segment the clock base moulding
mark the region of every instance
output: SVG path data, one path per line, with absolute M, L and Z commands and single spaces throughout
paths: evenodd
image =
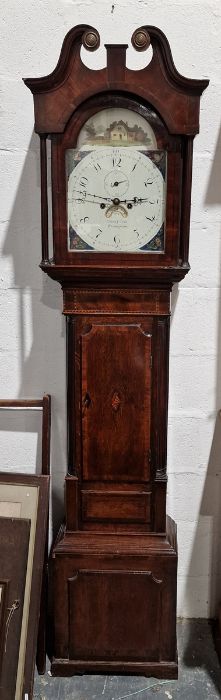
M 53 550 L 51 566 L 53 582 L 53 595 L 54 647 L 51 667 L 52 675 L 59 676 L 70 676 L 74 674 L 91 673 L 117 674 L 121 673 L 138 674 L 160 678 L 177 678 L 178 672 L 176 637 L 176 601 L 177 555 L 176 526 L 172 519 L 167 518 L 167 532 L 163 534 L 121 535 L 67 531 L 62 528 Z
M 79 266 L 69 266 L 57 265 L 52 261 L 49 263 L 41 263 L 40 268 L 52 279 L 58 281 L 61 285 L 65 294 L 67 288 L 71 290 L 71 285 L 86 288 L 90 285 L 92 288 L 98 285 L 105 290 L 105 286 L 116 284 L 119 286 L 125 286 L 125 288 L 131 288 L 132 284 L 145 286 L 148 289 L 154 287 L 170 290 L 174 284 L 182 280 L 190 270 L 190 265 L 187 263 L 183 265 L 175 267 L 166 266 L 164 267 L 141 268 L 140 266 L 134 267 L 118 265 L 112 262 L 110 266 L 101 263 L 92 269 L 82 264 Z

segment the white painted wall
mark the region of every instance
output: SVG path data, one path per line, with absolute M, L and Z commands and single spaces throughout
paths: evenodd
M 104 42 L 129 42 L 135 28 L 144 24 L 155 24 L 165 32 L 170 42 L 176 67 L 183 74 L 193 78 L 210 77 L 210 84 L 201 101 L 201 133 L 195 138 L 190 256 L 192 270 L 180 286 L 173 291 L 172 305 L 170 401 L 169 405 L 168 512 L 177 520 L 179 545 L 178 614 L 185 616 L 209 616 L 215 612 L 217 600 L 221 598 L 220 572 L 221 550 L 221 420 L 217 415 L 221 402 L 221 339 L 220 278 L 221 164 L 220 110 L 221 104 L 221 3 L 217 0 L 135 0 L 1 0 L 0 125 L 0 230 L 1 250 L 0 273 L 0 396 L 4 398 L 25 397 L 41 397 L 45 391 L 52 394 L 52 429 L 53 509 L 58 521 L 63 511 L 63 479 L 65 471 L 65 327 L 61 313 L 62 297 L 59 285 L 49 280 L 38 268 L 40 257 L 40 186 L 38 138 L 33 132 L 33 97 L 22 82 L 21 77 L 47 75 L 56 65 L 64 35 L 74 24 L 83 23 L 95 25 L 100 32 L 102 47 L 95 54 L 86 54 L 85 60 L 95 67 L 102 67 L 105 62 Z M 35 470 L 35 461 L 40 462 L 40 446 L 39 421 L 34 414 L 1 414 L 0 469 Z M 128 51 L 128 65 L 135 68 L 145 63 L 145 54 L 138 54 L 130 47 Z

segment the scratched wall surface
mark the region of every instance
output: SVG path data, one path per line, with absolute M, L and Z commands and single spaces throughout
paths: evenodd
M 64 36 L 73 25 L 83 23 L 95 25 L 101 34 L 101 48 L 93 54 L 82 53 L 83 60 L 96 69 L 105 65 L 104 42 L 129 42 L 135 28 L 143 24 L 152 24 L 160 27 L 169 38 L 177 70 L 191 78 L 210 77 L 210 84 L 201 101 L 201 133 L 195 138 L 190 256 L 192 269 L 184 281 L 173 291 L 170 360 L 169 443 L 168 460 L 168 513 L 177 520 L 179 547 L 178 615 L 206 617 L 212 615 L 221 596 L 220 575 L 221 543 L 220 539 L 221 501 L 220 473 L 221 445 L 221 420 L 217 414 L 221 405 L 221 366 L 220 257 L 221 190 L 220 185 L 221 146 L 220 125 L 221 86 L 221 0 L 157 0 L 153 3 L 143 0 L 24 0 L 2 0 L 1 9 L 0 117 L 0 230 L 1 250 L 0 273 L 0 397 L 41 397 L 44 391 L 52 394 L 53 515 L 55 523 L 59 521 L 63 511 L 63 482 L 66 458 L 65 403 L 65 325 L 61 314 L 62 302 L 60 286 L 44 277 L 38 267 L 40 259 L 40 184 L 38 138 L 33 133 L 33 103 L 31 94 L 23 84 L 22 77 L 50 74 L 56 63 Z M 40 428 L 35 416 L 1 414 L 0 455 L 0 469 L 34 471 L 36 459 L 40 460 Z M 147 55 L 136 53 L 130 46 L 127 61 L 130 69 L 145 65 Z

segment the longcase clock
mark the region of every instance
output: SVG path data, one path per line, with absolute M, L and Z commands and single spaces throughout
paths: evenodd
M 177 676 L 176 621 L 177 545 L 175 523 L 166 516 L 166 472 L 170 294 L 173 283 L 183 279 L 189 269 L 188 254 L 193 139 L 199 128 L 199 101 L 208 81 L 186 79 L 176 71 L 167 39 L 158 28 L 148 26 L 135 30 L 132 39 L 134 50 L 145 50 L 152 44 L 153 58 L 146 68 L 134 72 L 126 67 L 126 45 L 107 45 L 107 66 L 101 70 L 92 70 L 85 66 L 80 56 L 82 44 L 90 51 L 99 47 L 99 33 L 90 26 L 76 26 L 65 38 L 57 67 L 48 77 L 24 80 L 34 95 L 35 127 L 41 141 L 42 270 L 61 284 L 63 291 L 63 311 L 67 318 L 67 399 L 68 471 L 66 479 L 66 518 L 53 547 L 50 585 L 53 593 L 53 627 L 52 674 L 61 675 L 87 672 L 136 673 L 172 678 Z M 51 141 L 53 237 L 53 258 L 48 258 L 47 140 Z

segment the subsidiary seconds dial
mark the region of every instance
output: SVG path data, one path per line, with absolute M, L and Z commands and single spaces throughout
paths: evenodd
M 108 147 L 94 150 L 86 154 L 82 151 L 80 160 L 70 174 L 68 184 L 68 217 L 69 223 L 75 233 L 91 248 L 97 251 L 138 251 L 148 244 L 160 230 L 164 222 L 165 214 L 165 180 L 162 173 L 157 165 L 157 151 L 151 157 L 144 152 L 128 147 L 120 148 Z

